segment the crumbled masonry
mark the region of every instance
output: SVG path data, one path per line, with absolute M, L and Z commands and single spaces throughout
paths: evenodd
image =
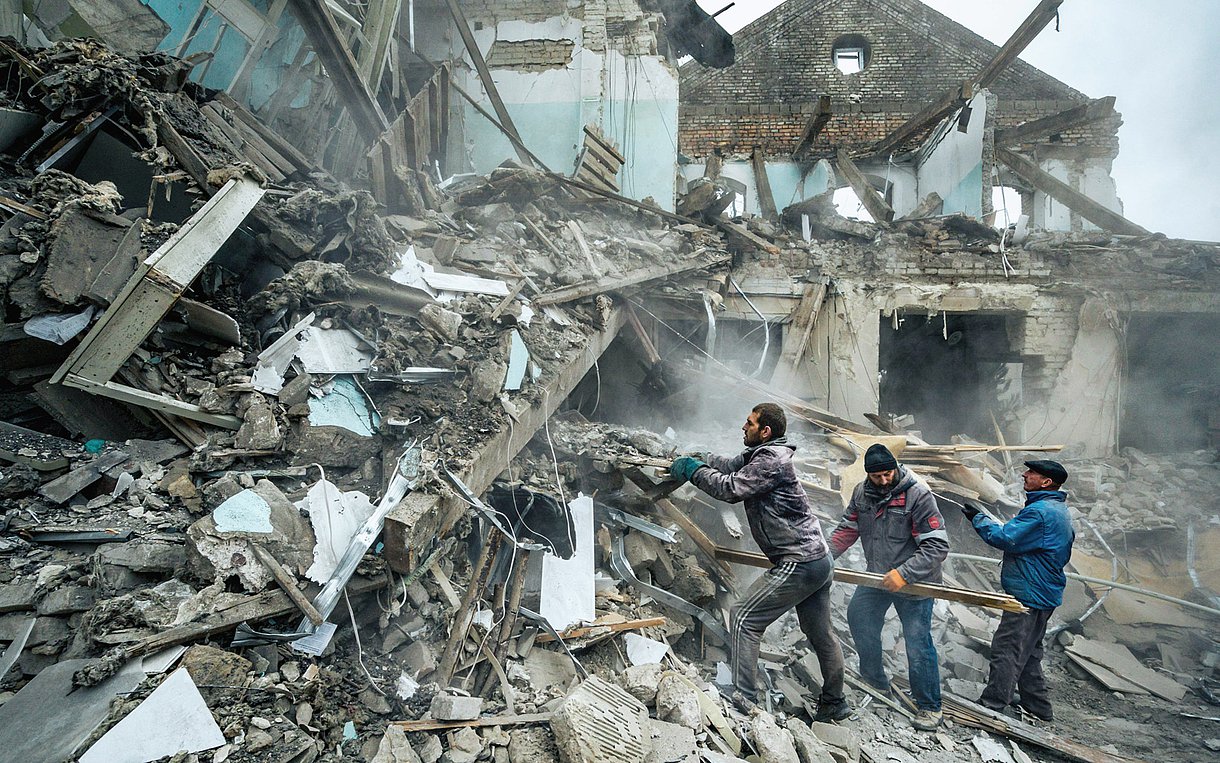
M 923 16 L 927 50 L 885 99 L 818 60 L 782 79 L 765 71 L 865 24 L 874 55 L 907 36 L 917 0 L 845 0 L 832 12 L 812 0 L 789 0 L 734 37 L 692 2 L 461 2 L 398 4 L 190 2 L 197 47 L 155 2 L 69 0 L 65 19 L 41 8 L 0 14 L 0 748 L 24 759 L 266 763 L 909 762 L 1002 760 L 1193 763 L 1217 748 L 1220 695 L 1220 418 L 1212 324 L 1220 312 L 1220 244 L 1169 239 L 1125 220 L 1108 174 L 1121 124 L 1112 99 L 1091 99 L 934 15 Z M 937 495 L 951 541 L 945 586 L 1001 597 L 999 557 L 955 510 L 968 499 L 1007 519 L 1021 507 L 1021 462 L 1050 456 L 1065 463 L 1076 539 L 1065 600 L 1051 621 L 1044 662 L 1056 717 L 1049 723 L 977 707 L 999 611 L 946 595 L 933 608 L 947 723 L 933 734 L 915 731 L 905 710 L 860 681 L 845 615 L 852 584 L 835 582 L 830 612 L 847 659 L 849 719 L 816 723 L 821 671 L 792 611 L 769 628 L 761 645 L 759 706 L 734 705 L 726 631 L 731 605 L 759 575 L 745 512 L 668 478 L 675 456 L 741 450 L 740 421 L 764 399 L 785 407 L 798 475 L 827 534 L 839 520 L 869 445 L 881 441 Z M 991 189 L 1017 187 L 1028 219 L 994 227 Z M 905 676 L 905 644 L 893 619 L 881 633 L 888 671 Z M 836 190 L 869 196 L 870 220 L 840 214 Z M 858 545 L 836 561 L 843 572 L 864 569 Z M 1046 24 L 1056 3 L 1040 2 L 1032 18 Z M 936 97 L 943 113 L 910 123 Z

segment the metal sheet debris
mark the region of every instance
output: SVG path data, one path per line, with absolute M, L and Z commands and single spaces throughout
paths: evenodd
M 41 339 L 52 342 L 58 345 L 63 345 L 88 327 L 96 309 L 91 305 L 80 313 L 39 316 L 26 321 L 23 328 L 26 334 Z
M 373 436 L 380 425 L 380 415 L 370 407 L 365 395 L 351 377 L 341 376 L 334 379 L 330 390 L 321 397 L 309 399 L 309 422 L 311 426 L 336 426 L 363 436 Z
M 346 548 L 365 521 L 374 513 L 375 507 L 366 494 L 360 491 L 345 491 L 323 478 L 310 487 L 304 499 L 296 504 L 301 509 L 308 512 L 315 534 L 314 561 L 306 573 L 307 578 L 324 584 L 335 572 L 341 552 Z

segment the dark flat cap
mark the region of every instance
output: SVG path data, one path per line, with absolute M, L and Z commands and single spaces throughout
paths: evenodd
M 1066 470 L 1059 462 L 1052 460 L 1035 460 L 1024 462 L 1025 466 L 1031 470 L 1052 480 L 1059 485 L 1063 484 L 1067 479 L 1068 475 Z

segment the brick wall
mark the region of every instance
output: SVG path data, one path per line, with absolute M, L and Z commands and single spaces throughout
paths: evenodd
M 534 40 L 512 41 L 496 40 L 486 56 L 488 66 L 492 68 L 508 68 L 525 71 L 539 71 L 564 67 L 571 62 L 576 43 L 568 40 Z
M 692 62 L 681 67 L 681 122 L 680 149 L 689 156 L 704 157 L 715 148 L 732 153 L 747 153 L 757 144 L 773 155 L 792 151 L 820 94 L 830 96 L 834 115 L 815 145 L 815 156 L 830 155 L 832 146 L 860 147 L 875 142 L 947 90 L 978 73 L 999 48 L 915 0 L 790 0 L 734 35 L 738 61 L 726 69 L 711 69 Z M 1003 71 L 989 89 L 998 96 L 997 129 L 1061 111 L 1085 101 L 1088 97 L 1019 60 Z M 845 76 L 833 64 L 831 50 L 842 35 L 860 35 L 869 43 L 869 60 L 863 72 Z M 1115 120 L 1060 135 L 1063 145 L 1087 144 L 1116 153 Z

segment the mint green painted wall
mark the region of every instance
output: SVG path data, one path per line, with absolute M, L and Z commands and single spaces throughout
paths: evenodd
M 982 217 L 981 189 L 982 185 L 982 163 L 980 162 L 959 182 L 944 200 L 943 209 L 943 214 L 963 213 L 975 217 Z

